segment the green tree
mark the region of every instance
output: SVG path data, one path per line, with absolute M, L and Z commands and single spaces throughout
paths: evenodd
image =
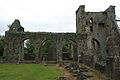
M 62 51 L 65 52 L 67 52 L 69 49 L 70 44 L 66 42 L 66 44 L 65 42 L 62 48 Z
M 24 46 L 26 51 L 28 52 L 26 53 L 33 53 L 35 48 L 33 42 L 32 41 L 28 39 L 27 41 L 26 39 L 25 45 L 26 46 Z
M 42 46 L 41 51 L 44 53 L 48 53 L 51 46 L 53 42 L 52 40 L 48 40 L 44 42 Z
M 4 48 L 4 36 L 0 36 L 0 56 L 3 56 Z

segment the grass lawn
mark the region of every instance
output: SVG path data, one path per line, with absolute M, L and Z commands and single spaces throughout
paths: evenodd
M 58 76 L 62 76 L 64 75 L 57 67 L 53 66 L 46 66 L 39 64 L 22 64 L 18 65 L 14 64 L 0 64 L 0 80 L 54 80 L 54 78 Z

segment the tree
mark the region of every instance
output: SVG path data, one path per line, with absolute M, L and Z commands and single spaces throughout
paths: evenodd
M 48 53 L 53 42 L 52 40 L 48 40 L 44 42 L 42 46 L 41 51 L 44 53 Z
M 69 49 L 70 44 L 68 43 L 64 43 L 63 48 L 62 47 L 63 52 L 67 52 Z
M 26 53 L 33 53 L 35 48 L 33 42 L 32 41 L 28 39 L 27 41 L 26 39 L 25 45 L 26 46 L 24 46 L 26 51 L 28 52 Z
M 3 56 L 4 48 L 4 36 L 0 36 L 0 56 Z

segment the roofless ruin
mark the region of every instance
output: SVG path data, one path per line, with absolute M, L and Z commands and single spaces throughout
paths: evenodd
M 20 25 L 20 21 L 19 20 L 15 20 L 12 24 L 10 28 L 5 34 L 5 47 L 4 52 L 5 62 L 14 63 L 21 62 L 21 63 L 25 61 L 26 60 L 25 57 L 29 55 L 25 55 L 24 46 L 24 41 L 28 39 L 32 41 L 34 45 L 35 49 L 33 53 L 34 53 L 34 57 L 32 61 L 34 61 L 37 63 L 39 63 L 43 61 L 55 61 L 58 63 L 64 62 L 64 60 L 68 60 L 77 62 L 85 64 L 94 68 L 105 74 L 110 77 L 111 77 L 112 80 L 118 80 L 120 79 L 119 74 L 120 76 L 120 64 L 119 66 L 120 60 L 120 35 L 118 31 L 118 26 L 115 17 L 116 17 L 115 12 L 115 6 L 110 6 L 109 8 L 102 12 L 86 12 L 85 10 L 85 6 L 83 5 L 81 5 L 76 12 L 76 33 L 57 33 L 37 32 L 24 32 L 24 28 Z M 48 40 L 52 40 L 53 42 L 53 44 L 50 53 L 47 55 L 42 54 L 42 52 L 40 51 L 45 41 L 47 41 Z M 62 46 L 63 46 L 65 42 L 71 43 L 70 44 L 70 50 L 67 54 L 62 51 Z

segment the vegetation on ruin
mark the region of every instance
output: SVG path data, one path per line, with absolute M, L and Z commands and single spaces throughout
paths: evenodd
M 46 66 L 39 64 L 22 64 L 18 65 L 14 64 L 0 64 L 0 80 L 54 80 L 55 76 L 56 77 L 65 75 L 58 69 L 60 68 L 53 66 Z

